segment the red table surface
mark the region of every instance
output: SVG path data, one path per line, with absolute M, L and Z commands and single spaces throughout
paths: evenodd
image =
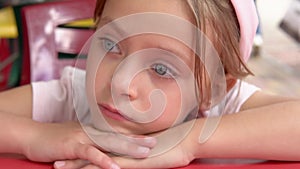
M 266 162 L 259 163 L 245 164 L 209 164 L 193 163 L 188 166 L 184 167 L 176 168 L 179 169 L 200 169 L 198 168 L 205 169 L 295 169 L 300 168 L 300 162 L 281 162 L 270 161 Z M 53 169 L 53 163 L 40 163 L 32 162 L 28 160 L 21 158 L 0 157 L 0 169 Z

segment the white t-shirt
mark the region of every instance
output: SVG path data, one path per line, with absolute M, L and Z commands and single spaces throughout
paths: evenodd
M 90 114 L 89 113 L 89 107 L 86 95 L 85 82 L 85 71 L 71 67 L 66 67 L 63 71 L 61 78 L 58 80 L 54 80 L 47 82 L 38 82 L 32 83 L 33 95 L 33 119 L 40 122 L 53 122 L 76 121 L 79 119 L 79 121 L 89 123 Z M 243 82 L 239 81 L 231 90 L 222 101 L 221 103 L 212 108 L 218 110 L 222 105 L 224 108 L 223 114 L 227 114 L 234 113 L 238 112 L 245 101 L 253 94 L 260 89 L 253 85 Z M 204 116 L 216 116 L 221 115 L 220 111 L 208 111 L 204 112 Z

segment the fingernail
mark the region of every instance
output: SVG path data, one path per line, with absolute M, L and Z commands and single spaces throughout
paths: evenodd
M 56 161 L 54 164 L 54 165 L 56 168 L 60 168 L 64 166 L 65 164 L 65 162 L 63 161 Z
M 156 138 L 150 137 L 148 137 L 144 139 L 145 143 L 153 145 L 157 144 L 156 143 Z
M 157 140 L 153 137 L 148 137 L 144 138 L 145 142 L 148 143 L 152 143 L 156 141 Z
M 138 147 L 137 152 L 142 154 L 146 154 L 149 153 L 150 149 L 148 148 L 142 147 Z
M 120 169 L 120 167 L 118 165 L 113 163 L 112 165 L 111 163 L 111 169 Z

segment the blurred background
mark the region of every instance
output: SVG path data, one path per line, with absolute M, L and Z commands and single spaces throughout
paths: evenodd
M 48 6 L 43 6 L 49 10 L 45 12 L 35 13 L 27 6 L 32 6 L 38 4 L 46 4 L 44 0 L 0 0 L 0 90 L 3 90 L 33 81 L 39 79 L 32 77 L 33 69 L 44 70 L 49 69 L 50 72 L 57 68 L 53 64 L 58 64 L 58 60 L 47 60 L 42 64 L 40 60 L 45 60 L 40 57 L 34 59 L 30 58 L 37 49 L 44 51 L 43 55 L 51 53 L 49 44 L 51 39 L 55 39 L 56 47 L 55 49 L 72 48 L 76 46 L 75 52 L 70 54 L 65 51 L 56 51 L 55 55 L 64 59 L 69 59 L 74 56 L 82 44 L 72 43 L 70 41 L 76 39 L 74 33 L 65 33 L 66 28 L 76 29 L 76 35 L 86 30 L 93 30 L 92 16 L 95 0 L 71 0 L 73 3 L 65 3 L 62 1 L 55 1 L 55 4 Z M 300 28 L 300 0 L 256 0 L 257 8 L 260 18 L 260 27 L 261 31 L 260 36 L 253 47 L 253 55 L 248 63 L 255 76 L 248 77 L 246 80 L 272 93 L 277 93 L 289 96 L 300 96 L 300 44 L 299 40 Z M 68 24 L 55 20 L 51 20 L 51 23 L 58 23 L 41 33 L 48 33 L 44 36 L 54 36 L 45 38 L 43 49 L 40 44 L 41 40 L 36 43 L 34 47 L 25 44 L 31 44 L 30 38 L 41 31 L 28 29 L 33 21 L 25 21 L 31 16 L 37 26 L 46 26 L 49 21 L 44 22 L 44 18 L 52 19 L 58 16 L 62 18 L 67 16 L 66 11 L 71 11 L 77 7 L 71 5 L 79 5 L 77 13 L 84 12 L 82 6 L 83 1 L 84 2 L 93 4 L 88 6 L 90 10 L 86 12 L 85 18 L 74 18 L 67 22 L 72 22 L 76 19 L 81 21 L 74 23 Z M 56 76 L 48 76 L 47 71 L 40 80 L 48 80 Z M 68 8 L 62 9 L 62 6 L 73 6 Z M 80 39 L 83 43 L 86 39 Z M 289 27 L 293 27 L 292 32 Z M 42 65 L 39 69 L 37 65 Z M 85 35 L 88 36 L 90 32 Z M 51 71 L 49 67 L 53 68 Z M 284 20 L 286 21 L 283 25 Z M 30 50 L 35 49 L 35 51 Z
M 3 90 L 36 81 L 46 81 L 59 78 L 64 67 L 67 66 L 75 66 L 79 68 L 84 68 L 86 60 L 84 54 L 80 55 L 81 59 L 77 57 L 86 41 L 93 33 L 95 29 L 93 20 L 93 16 L 96 0 L 50 0 L 16 0 L 1 0 L 0 3 L 0 91 Z
M 247 80 L 254 83 L 260 87 L 265 89 L 273 93 L 277 93 L 292 96 L 300 96 L 300 42 L 296 40 L 294 36 L 298 36 L 298 40 L 300 35 L 300 0 L 256 0 L 258 10 L 260 18 L 260 24 L 262 32 L 262 37 L 263 41 L 260 47 L 261 47 L 260 54 L 257 56 L 252 56 L 249 62 L 249 66 L 256 76 L 250 77 Z M 297 29 L 298 35 L 293 36 L 289 34 L 279 26 L 284 19 L 289 18 L 289 19 Z M 291 12 L 298 14 L 294 14 L 290 15 Z M 290 11 L 295 9 L 297 11 Z

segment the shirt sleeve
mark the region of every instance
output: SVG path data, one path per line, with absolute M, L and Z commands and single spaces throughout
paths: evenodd
M 230 91 L 226 97 L 226 103 L 225 110 L 226 114 L 236 113 L 239 112 L 242 105 L 256 92 L 262 90 L 256 86 L 243 81 L 238 81 L 238 82 L 232 90 Z
M 207 117 L 210 116 L 219 116 L 223 114 L 230 114 L 239 112 L 242 105 L 256 92 L 260 90 L 260 88 L 256 87 L 256 86 L 243 81 L 241 81 L 239 80 L 235 86 L 230 90 L 222 101 L 217 105 L 211 108 L 210 110 L 203 112 L 203 116 Z
M 73 101 L 74 101 L 73 94 L 73 90 L 72 88 L 74 84 L 72 80 L 73 78 L 74 68 L 70 67 L 66 67 L 63 71 L 60 80 L 54 80 L 47 82 L 38 82 L 32 83 L 33 95 L 33 120 L 41 122 L 56 122 L 73 121 L 77 119 L 76 113 L 75 113 Z M 85 78 L 84 71 L 80 72 L 81 71 L 75 71 L 83 74 L 79 78 Z M 85 79 L 79 79 L 78 82 L 83 82 L 84 83 Z M 84 92 L 86 90 L 80 90 Z

